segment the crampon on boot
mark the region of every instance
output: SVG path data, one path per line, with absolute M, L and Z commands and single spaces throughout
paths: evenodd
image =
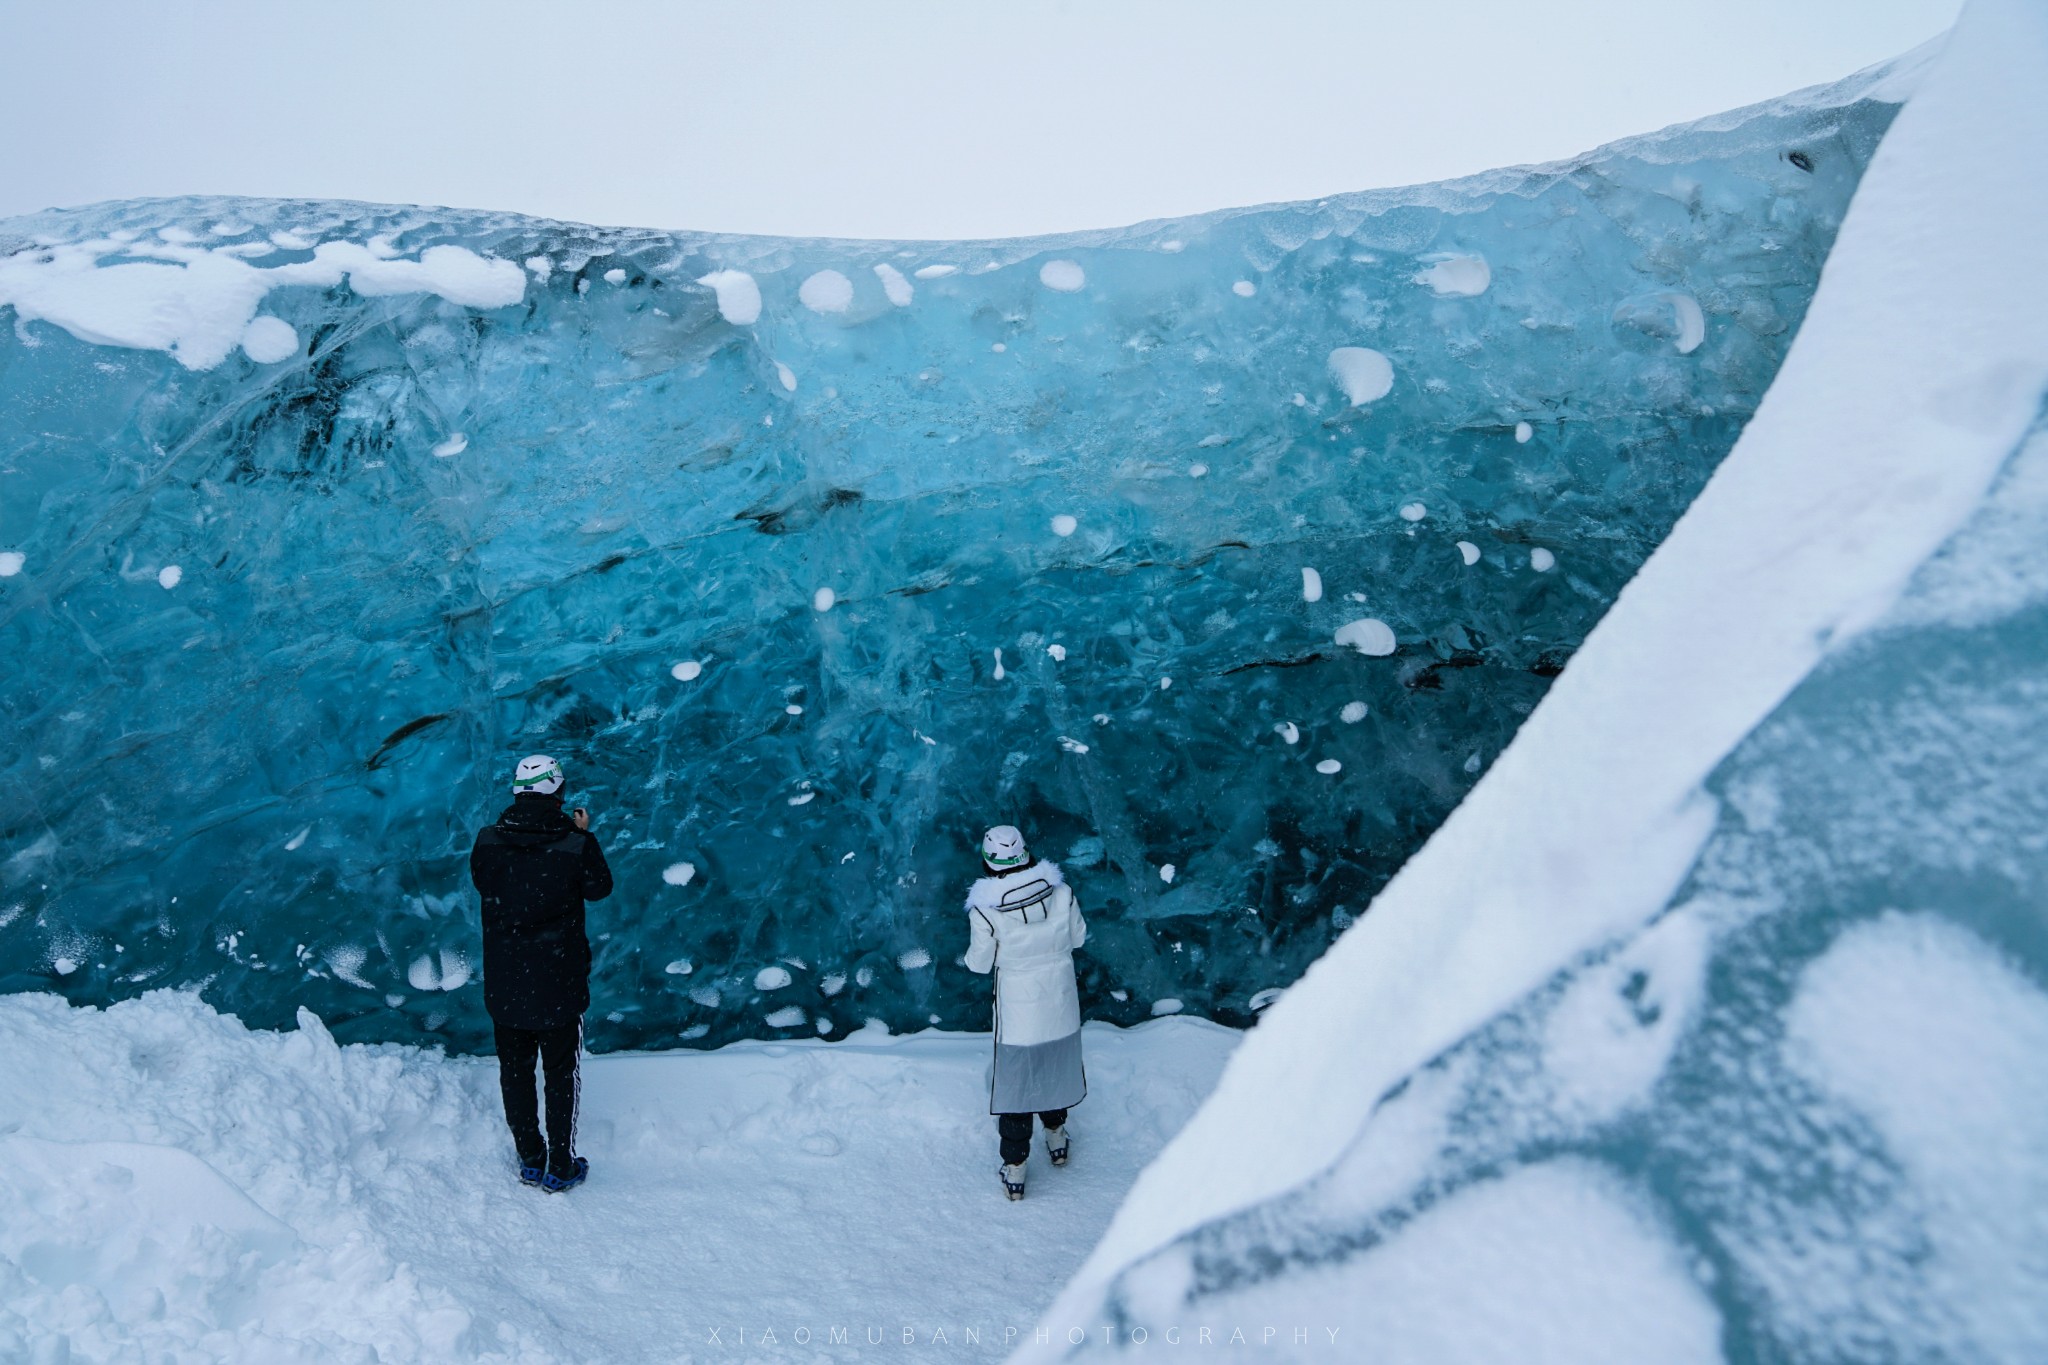
M 583 1182 L 587 1176 L 589 1167 L 588 1160 L 580 1156 L 573 1159 L 573 1172 L 566 1176 L 560 1176 L 550 1171 L 543 1175 L 541 1181 L 542 1188 L 549 1193 L 561 1193 L 573 1188 Z
M 1048 1156 L 1051 1164 L 1056 1167 L 1063 1167 L 1068 1163 L 1070 1139 L 1067 1131 L 1062 1127 L 1046 1130 L 1045 1134 Z
M 998 1169 L 1008 1199 L 1012 1201 L 1022 1200 L 1025 1193 L 1025 1165 L 1004 1165 Z

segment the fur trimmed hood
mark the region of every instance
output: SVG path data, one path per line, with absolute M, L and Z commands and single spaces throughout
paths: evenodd
M 1038 861 L 1004 874 L 984 876 L 973 883 L 966 901 L 966 908 L 970 910 L 1001 911 L 1005 894 L 1014 894 L 1036 881 L 1055 886 L 1065 885 L 1063 874 L 1058 864 L 1050 861 Z

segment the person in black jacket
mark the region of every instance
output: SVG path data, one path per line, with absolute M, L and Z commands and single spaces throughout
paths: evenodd
M 583 808 L 563 812 L 561 765 L 545 755 L 521 760 L 513 781 L 514 800 L 495 823 L 478 833 L 471 855 L 471 875 L 482 902 L 484 996 L 494 1024 L 505 1113 L 518 1154 L 521 1181 L 555 1192 L 571 1188 L 585 1178 L 589 1163 L 574 1152 L 583 1015 L 588 1008 L 591 955 L 585 924 L 585 901 L 604 899 L 613 889 L 612 875 Z M 536 1099 L 536 1058 L 544 1069 L 547 1131 L 544 1142 Z

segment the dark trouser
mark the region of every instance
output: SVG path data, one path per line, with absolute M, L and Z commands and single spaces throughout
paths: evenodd
M 505 1114 L 523 1167 L 546 1164 L 555 1175 L 566 1178 L 573 1173 L 574 1141 L 580 1081 L 578 1064 L 581 1039 L 580 1022 L 553 1029 L 537 1031 L 494 1025 Z M 543 1141 L 536 1095 L 536 1059 L 544 1069 L 548 1142 Z
M 1029 1113 L 997 1115 L 1002 1162 L 1007 1165 L 1021 1165 L 1027 1160 L 1030 1148 L 1033 1115 Z M 1064 1126 L 1068 1112 L 1065 1108 L 1041 1113 L 1037 1117 L 1047 1130 Z

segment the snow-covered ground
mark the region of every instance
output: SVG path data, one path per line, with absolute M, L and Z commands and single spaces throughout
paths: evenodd
M 840 1043 L 741 1044 L 713 1052 L 609 1055 L 586 1062 L 581 1145 L 594 1164 L 586 1187 L 559 1197 L 518 1186 L 499 1109 L 496 1063 L 395 1045 L 339 1047 L 310 1014 L 292 1034 L 252 1031 L 187 994 L 161 992 L 99 1012 L 39 994 L 0 1000 L 0 1360 L 228 1362 L 683 1361 L 999 1358 L 1020 1340 L 1096 1239 L 1131 1181 L 1211 1088 L 1239 1034 L 1200 1020 L 1170 1017 L 1127 1031 L 1087 1026 L 1090 1098 L 1073 1113 L 1074 1163 L 1055 1172 L 1035 1145 L 1027 1200 L 1010 1205 L 999 1191 L 993 1121 L 985 1114 L 986 1035 L 859 1033 Z

